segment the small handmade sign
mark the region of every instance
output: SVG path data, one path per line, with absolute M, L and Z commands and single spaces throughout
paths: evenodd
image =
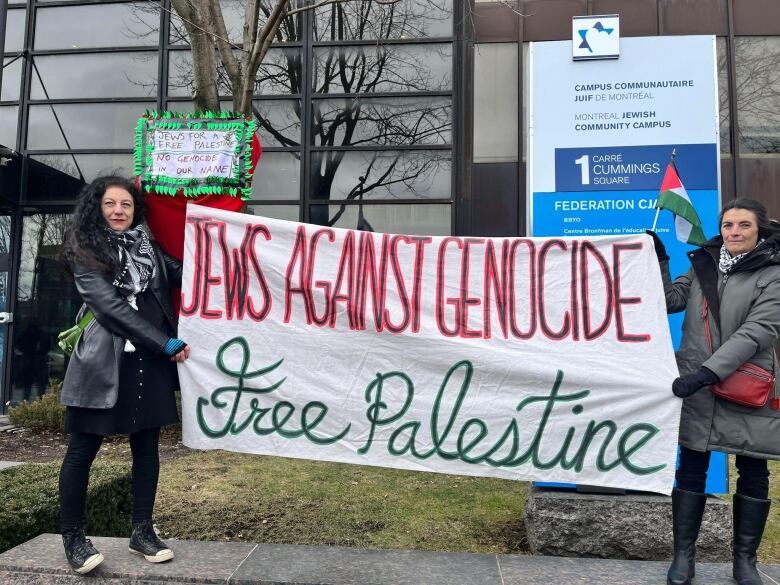
M 256 126 L 255 122 L 238 113 L 228 112 L 202 112 L 188 113 L 147 111 L 138 121 L 136 129 L 135 158 L 135 174 L 139 177 L 144 191 L 173 196 L 180 192 L 187 197 L 222 194 L 249 199 L 252 175 L 251 142 Z

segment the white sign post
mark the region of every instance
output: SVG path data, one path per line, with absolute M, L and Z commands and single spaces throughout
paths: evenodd
M 188 205 L 180 334 L 192 347 L 191 359 L 180 365 L 184 442 L 187 446 L 437 472 L 528 480 L 561 481 L 671 493 L 681 402 L 668 391 L 677 373 L 669 335 L 657 262 L 647 235 L 577 239 L 430 237 L 359 232 L 256 217 Z

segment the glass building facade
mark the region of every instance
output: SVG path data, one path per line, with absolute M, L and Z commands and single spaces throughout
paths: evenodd
M 361 215 L 375 231 L 494 236 L 525 234 L 527 123 L 524 56 L 529 42 L 570 39 L 572 15 L 620 13 L 622 36 L 709 34 L 717 35 L 721 116 L 721 197 L 749 196 L 764 201 L 774 217 L 780 216 L 780 3 L 775 0 L 528 0 L 502 3 L 459 0 L 404 0 L 388 5 L 369 0 L 353 0 L 294 15 L 284 22 L 255 79 L 253 106 L 264 151 L 247 208 L 248 213 L 354 229 Z M 131 175 L 134 121 L 146 109 L 192 110 L 192 59 L 183 25 L 167 0 L 125 2 L 110 0 L 0 0 L 0 31 L 4 31 L 0 93 L 0 144 L 4 146 L 0 169 L 0 313 L 12 314 L 12 322 L 0 323 L 1 404 L 41 395 L 51 378 L 62 378 L 66 361 L 56 344 L 56 333 L 71 324 L 80 302 L 59 259 L 63 232 L 80 185 L 109 170 Z M 229 42 L 241 45 L 245 4 L 239 0 L 221 0 Z M 227 76 L 221 71 L 218 86 L 224 109 L 232 106 Z

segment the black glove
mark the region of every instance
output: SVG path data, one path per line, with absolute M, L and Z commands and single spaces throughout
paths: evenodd
M 692 395 L 704 386 L 716 384 L 720 381 L 719 377 L 706 367 L 702 366 L 694 373 L 679 377 L 675 379 L 672 386 L 672 391 L 676 397 L 684 398 Z
M 659 262 L 664 261 L 668 261 L 670 258 L 666 251 L 665 246 L 661 240 L 655 232 L 651 230 L 646 230 L 646 234 L 650 235 L 653 239 L 655 251 L 657 258 Z

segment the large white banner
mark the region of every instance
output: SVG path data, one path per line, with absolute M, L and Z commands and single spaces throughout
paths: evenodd
M 216 449 L 447 473 L 529 480 L 570 482 L 671 493 L 681 404 L 669 390 L 677 372 L 669 334 L 659 270 L 648 235 L 583 238 L 492 238 L 395 235 L 336 229 L 226 212 L 189 204 L 187 217 L 180 336 L 192 346 L 191 358 L 180 366 L 185 446 L 201 449 Z

